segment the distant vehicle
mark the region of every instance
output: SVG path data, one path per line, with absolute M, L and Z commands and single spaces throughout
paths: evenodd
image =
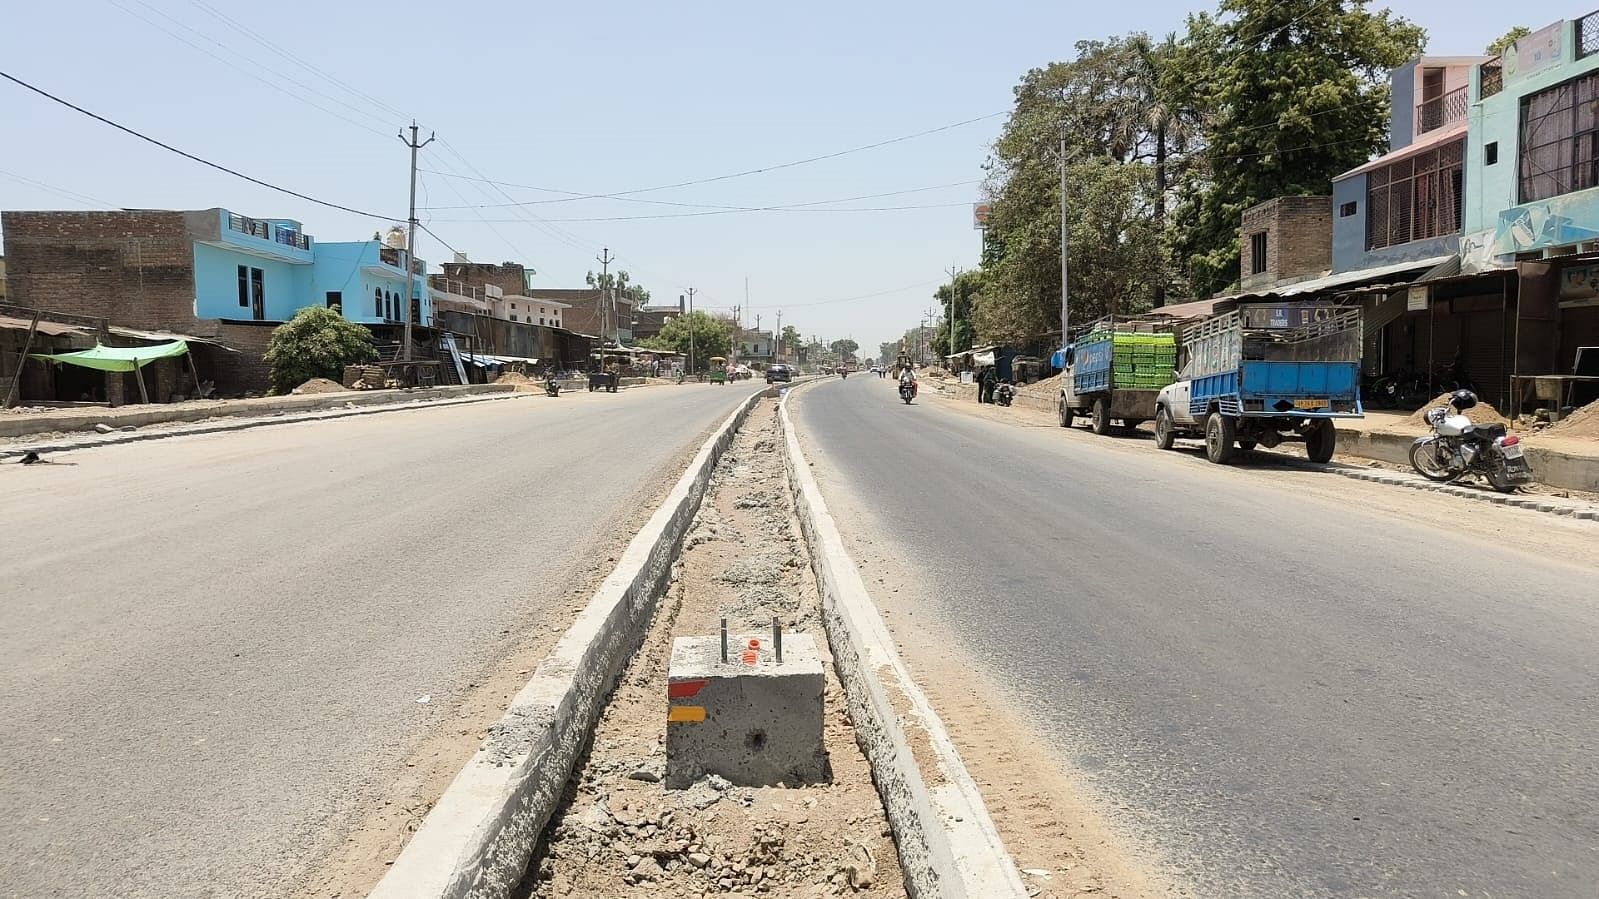
M 1211 316 L 1185 330 L 1182 342 L 1186 363 L 1177 380 L 1159 391 L 1156 406 L 1156 445 L 1169 450 L 1178 435 L 1194 434 L 1204 438 L 1207 459 L 1220 465 L 1232 460 L 1237 449 L 1249 451 L 1260 445 L 1271 449 L 1286 441 L 1303 441 L 1310 461 L 1328 463 L 1336 447 L 1335 419 L 1363 416 L 1359 393 L 1362 332 L 1360 309 L 1326 302 L 1298 303 L 1248 303 Z
M 1177 355 L 1175 320 L 1161 316 L 1103 318 L 1059 353 L 1065 371 L 1057 407 L 1061 427 L 1070 427 L 1076 415 L 1088 415 L 1093 432 L 1102 436 L 1111 432 L 1113 419 L 1130 431 L 1156 415 L 1157 393 L 1173 381 Z
M 870 367 L 870 373 L 875 374 L 881 374 L 884 368 L 880 365 L 875 364 Z
M 780 382 L 792 382 L 792 370 L 785 364 L 775 364 L 768 367 L 766 371 L 766 383 L 770 384 Z

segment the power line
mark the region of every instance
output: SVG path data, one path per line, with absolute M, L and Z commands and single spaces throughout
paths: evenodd
M 728 180 L 785 169 L 840 157 L 951 130 L 956 128 L 1008 114 L 1010 110 L 1004 110 L 929 129 L 839 151 L 782 163 L 725 174 L 655 186 L 608 193 L 586 194 L 574 197 L 545 201 L 549 203 L 570 202 L 579 199 L 609 199 Z M 497 186 L 528 187 L 482 178 L 486 182 Z
M 458 250 L 434 232 L 425 224 L 419 222 L 418 227 L 431 236 L 452 253 L 460 253 Z
M 0 175 L 21 183 L 29 184 L 44 190 L 87 205 L 96 205 L 117 208 L 121 208 L 117 204 L 46 183 L 4 170 L 0 170 Z
M 767 307 L 757 307 L 753 306 L 750 308 L 769 308 L 780 304 L 784 309 L 791 308 L 800 308 L 873 298 L 940 284 L 937 280 L 916 283 L 870 293 L 799 304 L 791 303 L 772 304 Z
M 623 197 L 617 198 L 623 202 L 674 207 L 739 211 L 764 211 L 783 208 L 797 208 L 896 196 L 982 183 L 980 178 L 961 181 L 865 195 L 772 206 L 753 206 L 680 202 Z M 447 206 L 427 207 L 430 211 L 439 211 L 469 208 L 499 208 L 538 205 L 564 201 L 534 200 L 474 207 Z M 572 192 L 545 188 L 530 188 L 531 189 L 571 195 L 573 199 L 591 198 L 596 195 L 583 195 Z
M 583 223 L 672 219 L 725 215 L 752 212 L 831 213 L 868 213 L 965 207 L 969 206 L 968 201 L 954 203 L 926 204 L 874 207 L 856 207 L 837 209 L 827 209 L 779 207 L 736 209 L 626 216 L 578 217 L 543 219 L 546 223 L 557 222 Z M 459 223 L 472 221 L 468 219 L 435 219 L 441 222 Z M 481 219 L 485 222 L 511 222 L 515 219 Z
M 32 92 L 127 134 L 193 161 L 257 185 L 322 206 L 370 218 L 393 222 L 401 219 L 397 217 L 382 215 L 327 201 L 244 174 L 238 171 L 195 155 L 92 112 L 20 79 L 4 71 L 0 71 L 0 76 Z

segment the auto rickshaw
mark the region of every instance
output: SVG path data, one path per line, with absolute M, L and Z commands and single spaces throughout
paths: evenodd
M 727 360 L 725 357 L 716 356 L 710 358 L 710 379 L 711 383 L 720 384 L 726 384 L 728 379 Z

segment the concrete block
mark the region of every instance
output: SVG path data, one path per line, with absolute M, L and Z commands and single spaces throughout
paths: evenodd
M 682 789 L 713 773 L 738 786 L 759 786 L 821 782 L 827 778 L 827 762 L 822 737 L 825 682 L 818 648 L 810 634 L 784 634 L 782 663 L 777 662 L 770 635 L 729 638 L 729 662 L 721 662 L 720 637 L 688 637 L 675 639 L 668 675 L 667 789 Z

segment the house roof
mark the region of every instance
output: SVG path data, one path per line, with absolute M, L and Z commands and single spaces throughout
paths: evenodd
M 1378 157 L 1356 168 L 1334 177 L 1335 183 L 1420 153 L 1465 136 L 1469 119 L 1463 118 L 1440 128 L 1427 132 L 1408 145 Z

